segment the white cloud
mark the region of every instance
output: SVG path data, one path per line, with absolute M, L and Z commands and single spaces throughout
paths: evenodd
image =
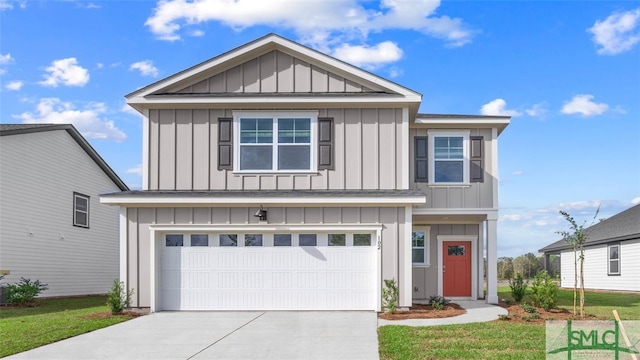
M 524 174 L 524 172 L 522 171 L 514 171 L 512 174 L 512 176 L 520 176 Z
M 383 64 L 394 62 L 400 59 L 404 53 L 394 42 L 386 41 L 374 46 L 360 45 L 352 45 L 344 44 L 335 49 L 332 55 L 337 58 L 357 66 L 361 66 L 370 69 L 375 68 Z
M 209 21 L 215 21 L 237 30 L 254 26 L 268 26 L 292 29 L 307 43 L 323 51 L 325 47 L 357 38 L 365 39 L 369 33 L 392 29 L 411 30 L 444 40 L 448 46 L 461 46 L 470 42 L 475 32 L 468 29 L 461 19 L 444 16 L 437 17 L 433 16 L 440 4 L 440 0 L 416 0 L 410 1 L 388 0 L 379 0 L 374 2 L 366 0 L 304 0 L 265 0 L 261 1 L 245 0 L 230 1 L 224 0 L 203 0 L 195 2 L 187 2 L 183 0 L 164 0 L 159 2 L 145 24 L 160 39 L 170 41 L 179 40 L 181 28 L 185 25 L 191 27 Z
M 617 12 L 610 15 L 603 21 L 596 21 L 593 27 L 589 28 L 587 31 L 593 34 L 593 40 L 595 44 L 599 46 L 597 53 L 603 55 L 616 55 L 630 50 L 636 44 L 640 41 L 640 8 L 624 12 Z
M 88 82 L 90 78 L 88 70 L 79 66 L 76 58 L 67 58 L 53 61 L 51 65 L 46 68 L 45 80 L 38 83 L 44 86 L 56 87 L 60 85 L 83 87 Z
M 64 124 L 69 123 L 74 125 L 85 137 L 95 139 L 108 140 L 120 142 L 126 140 L 126 134 L 116 127 L 113 121 L 105 119 L 101 117 L 107 110 L 106 106 L 102 103 L 89 103 L 82 109 L 77 109 L 75 105 L 70 102 L 64 102 L 57 98 L 41 98 L 34 112 L 27 112 L 17 115 L 13 115 L 14 118 L 22 120 L 25 123 L 47 123 Z
M 13 60 L 10 53 L 5 54 L 7 55 L 0 54 L 0 65 L 3 65 L 11 63 Z
M 561 110 L 561 113 L 566 114 L 580 114 L 584 116 L 600 115 L 607 111 L 610 107 L 606 104 L 602 103 L 596 103 L 591 100 L 595 97 L 589 94 L 580 94 L 575 96 L 569 101 L 564 103 L 564 105 Z
M 144 60 L 132 64 L 130 65 L 129 70 L 138 70 L 142 76 L 148 76 L 157 77 L 158 75 L 158 69 L 154 66 L 152 61 L 150 60 Z
M 138 176 L 142 176 L 142 164 L 139 164 L 135 166 L 135 167 L 127 169 L 126 172 L 126 173 L 140 175 Z
M 534 104 L 531 108 L 527 109 L 525 109 L 525 113 L 529 116 L 534 117 L 543 117 L 547 114 L 546 103 L 542 102 L 543 103 Z
M 633 199 L 632 198 L 631 203 L 632 205 L 636 205 L 640 204 L 640 197 L 637 197 Z
M 392 66 L 389 70 L 389 77 L 393 79 L 394 78 L 401 76 L 404 74 L 404 71 L 398 67 Z
M 506 101 L 502 99 L 498 98 L 485 104 L 481 107 L 480 112 L 482 115 L 507 116 L 517 117 L 523 115 L 519 111 L 506 109 Z
M 201 30 L 194 30 L 190 32 L 189 35 L 193 37 L 201 37 L 205 35 L 205 32 Z
M 14 91 L 20 90 L 24 84 L 23 81 L 16 80 L 18 81 L 11 81 L 6 84 L 6 89 Z

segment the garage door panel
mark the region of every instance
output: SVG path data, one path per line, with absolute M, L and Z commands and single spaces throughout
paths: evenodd
M 371 247 L 240 247 L 163 247 L 161 254 L 160 285 L 160 308 L 166 310 L 374 310 L 376 301 L 376 250 Z

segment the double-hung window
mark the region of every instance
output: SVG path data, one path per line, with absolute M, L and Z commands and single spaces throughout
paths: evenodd
M 235 113 L 239 139 L 237 147 L 238 156 L 236 161 L 236 170 L 242 172 L 252 172 L 256 171 L 263 172 L 304 172 L 315 171 L 315 149 L 314 145 L 315 137 L 315 126 L 317 119 L 317 113 L 309 112 L 286 112 L 282 113 L 254 112 Z
M 429 232 L 428 228 L 422 228 L 420 229 L 414 228 L 412 234 L 412 261 L 413 265 L 429 265 Z
M 89 196 L 74 192 L 73 195 L 74 210 L 73 213 L 73 225 L 80 227 L 89 228 L 89 208 L 90 198 Z
M 430 150 L 429 172 L 430 182 L 437 184 L 464 184 L 469 183 L 469 164 L 468 151 L 469 131 L 429 131 L 429 138 Z
M 620 270 L 620 244 L 609 244 L 608 247 L 608 275 L 620 275 L 621 271 Z

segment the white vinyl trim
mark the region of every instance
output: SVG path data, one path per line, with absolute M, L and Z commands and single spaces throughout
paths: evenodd
M 249 205 L 262 204 L 266 206 L 273 204 L 302 205 L 300 206 L 333 204 L 336 205 L 347 205 L 360 204 L 364 206 L 377 206 L 381 204 L 389 205 L 424 204 L 426 201 L 426 195 L 424 196 L 390 197 L 278 197 L 251 198 L 245 197 L 157 197 L 135 196 L 126 196 L 100 197 L 100 203 L 111 205 L 141 205 L 145 204 L 154 205 L 159 205 L 161 204 L 174 206 L 183 205 L 204 205 L 217 204 L 240 205 Z
M 141 186 L 142 190 L 149 190 L 149 138 L 150 134 L 149 125 L 149 110 L 145 108 L 142 112 L 143 133 L 142 144 L 142 160 L 141 164 L 142 168 L 142 184 Z
M 430 186 L 466 186 L 470 185 L 469 162 L 469 146 L 470 130 L 435 130 L 431 129 L 427 131 L 428 135 L 428 177 Z M 463 156 L 462 160 L 463 182 L 435 182 L 435 164 L 436 160 L 434 156 L 435 152 L 435 137 L 463 137 Z M 455 161 L 460 161 L 456 159 Z
M 409 134 L 409 109 L 405 106 L 402 110 L 402 129 L 401 127 L 403 143 L 402 141 L 401 155 L 402 161 L 401 167 L 402 181 L 402 189 L 409 189 L 409 185 L 410 161 L 409 151 L 410 141 L 406 140 L 410 139 Z
M 437 243 L 437 261 L 438 283 L 438 295 L 443 296 L 443 277 L 442 272 L 443 266 L 442 262 L 443 250 L 443 241 L 471 241 L 471 247 L 472 251 L 471 258 L 471 296 L 469 299 L 473 300 L 477 298 L 477 287 L 473 285 L 477 283 L 477 276 L 478 258 L 477 247 L 478 236 L 474 235 L 436 235 Z
M 120 232 L 119 237 L 119 277 L 120 281 L 125 283 L 125 289 L 128 289 L 127 278 L 127 269 L 128 259 L 127 255 L 128 223 L 127 219 L 129 214 L 127 214 L 128 208 L 124 207 L 120 207 L 119 218 L 119 228 Z

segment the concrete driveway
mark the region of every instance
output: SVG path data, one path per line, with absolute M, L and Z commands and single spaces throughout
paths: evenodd
M 378 359 L 377 317 L 375 312 L 302 312 L 161 312 L 141 317 L 119 324 L 12 356 L 6 359 L 219 359 Z

